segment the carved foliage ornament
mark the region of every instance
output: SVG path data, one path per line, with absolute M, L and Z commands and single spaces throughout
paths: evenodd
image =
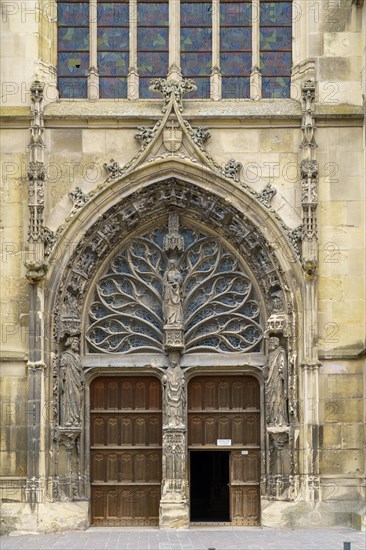
M 132 240 L 129 246 L 113 260 L 106 275 L 101 277 L 96 288 L 95 301 L 89 310 L 90 324 L 87 336 L 91 352 L 113 352 L 126 353 L 136 351 L 150 351 L 161 352 L 163 348 L 164 325 L 183 327 L 186 352 L 202 351 L 229 352 L 239 352 L 258 351 L 263 332 L 259 322 L 260 306 L 254 295 L 252 284 L 239 265 L 235 256 L 224 248 L 218 239 L 205 235 L 185 226 L 181 231 L 186 247 L 177 260 L 169 259 L 163 247 L 164 240 L 168 233 L 167 228 L 159 229 Z M 179 273 L 179 284 L 167 289 L 170 273 L 175 277 Z
M 191 79 L 171 80 L 160 78 L 155 78 L 150 81 L 150 90 L 162 94 L 164 98 L 165 104 L 162 109 L 163 113 L 167 111 L 168 104 L 171 98 L 173 97 L 177 104 L 180 111 L 183 111 L 183 104 L 182 102 L 184 95 L 188 93 L 197 89 L 195 82 Z

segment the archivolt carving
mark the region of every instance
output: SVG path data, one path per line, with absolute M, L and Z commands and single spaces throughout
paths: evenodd
M 59 284 L 59 289 L 54 311 L 56 335 L 58 340 L 70 333 L 68 326 L 72 320 L 74 334 L 80 329 L 82 310 L 90 283 L 103 260 L 108 253 L 113 248 L 142 222 L 148 220 L 150 216 L 158 217 L 166 214 L 167 209 L 173 208 L 185 211 L 191 220 L 201 222 L 203 218 L 208 225 L 214 229 L 233 245 L 241 257 L 245 258 L 248 265 L 262 291 L 267 310 L 270 311 L 271 295 L 274 289 L 285 288 L 281 279 L 281 269 L 273 250 L 260 233 L 257 227 L 243 214 L 239 214 L 235 208 L 215 195 L 196 186 L 182 183 L 175 179 L 169 179 L 152 185 L 140 192 L 133 194 L 121 204 L 117 204 L 104 213 L 93 226 L 89 229 L 72 254 Z M 293 307 L 285 303 L 285 309 L 293 319 Z M 291 294 L 286 293 L 286 303 Z M 88 257 L 87 268 L 84 259 Z
M 168 234 L 168 227 L 135 238 L 127 248 L 113 260 L 107 273 L 98 282 L 95 296 L 96 300 L 92 305 L 89 312 L 91 323 L 86 335 L 92 352 L 162 351 L 164 327 L 178 325 L 183 327 L 186 353 L 194 351 L 238 352 L 257 351 L 263 335 L 262 327 L 259 323 L 260 308 L 249 279 L 243 272 L 235 256 L 225 248 L 217 238 L 207 236 L 188 227 L 183 227 L 180 232 L 185 248 L 176 259 L 170 259 L 164 245 Z M 175 281 L 179 274 L 179 283 Z

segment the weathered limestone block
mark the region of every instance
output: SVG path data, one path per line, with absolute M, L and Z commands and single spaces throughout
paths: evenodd
M 32 512 L 31 505 L 22 503 L 16 504 L 2 504 L 2 513 L 1 534 L 8 534 L 16 531 L 17 535 L 41 532 L 55 532 L 76 529 L 85 529 L 89 523 L 88 512 L 89 502 L 49 502 L 37 505 Z

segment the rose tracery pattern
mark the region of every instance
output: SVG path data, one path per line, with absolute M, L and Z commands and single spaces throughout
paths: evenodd
M 258 350 L 263 334 L 260 322 L 260 306 L 254 295 L 253 284 L 243 272 L 235 256 L 223 246 L 219 240 L 187 228 L 181 228 L 180 232 L 184 239 L 184 248 L 179 257 L 177 265 L 182 276 L 182 297 L 185 352 L 220 352 L 239 353 Z M 169 229 L 164 228 L 136 238 L 112 261 L 106 274 L 100 278 L 96 286 L 95 299 L 89 310 L 90 324 L 86 335 L 90 352 L 162 352 L 164 339 L 163 294 L 164 276 L 169 266 L 169 258 L 164 248 L 164 239 Z

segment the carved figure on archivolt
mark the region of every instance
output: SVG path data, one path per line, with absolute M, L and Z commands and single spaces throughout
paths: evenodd
M 165 388 L 165 405 L 166 417 L 164 421 L 164 425 L 171 427 L 184 427 L 185 399 L 185 382 L 184 375 L 179 363 L 177 357 L 173 356 L 163 378 L 163 384 Z
M 168 268 L 164 276 L 164 299 L 163 303 L 164 307 L 164 323 L 167 325 L 181 326 L 183 321 L 182 296 L 181 288 L 182 276 L 178 268 L 175 260 L 171 259 L 168 264 Z
M 60 361 L 60 422 L 62 427 L 80 426 L 81 422 L 81 411 L 83 399 L 84 385 L 84 375 L 79 353 L 79 337 L 75 336 L 68 337 L 65 344 L 66 350 L 61 354 Z
M 287 401 L 288 397 L 287 364 L 287 359 L 285 350 L 280 344 L 279 338 L 275 337 L 270 337 L 268 343 L 268 363 L 265 374 L 266 378 L 265 392 L 266 402 L 266 418 L 268 426 L 281 426 L 288 425 Z

